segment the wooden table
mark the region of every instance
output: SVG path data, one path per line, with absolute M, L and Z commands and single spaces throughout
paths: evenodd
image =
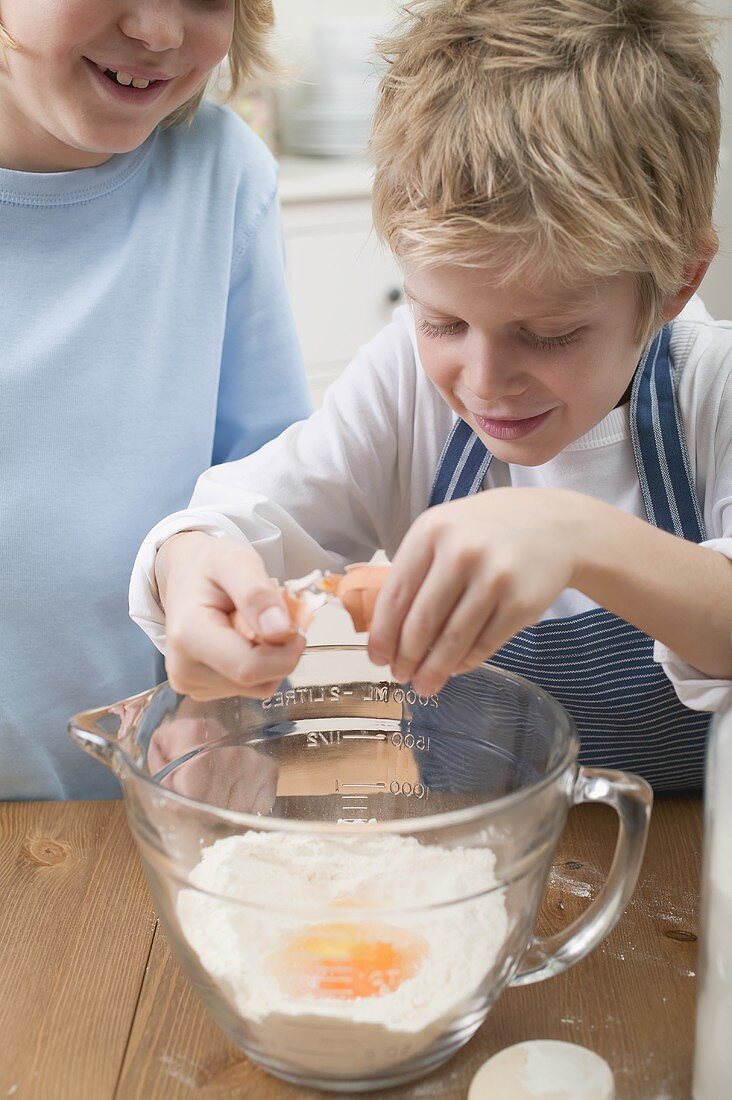
M 313 1100 L 329 1094 L 287 1086 L 257 1068 L 233 1047 L 204 1012 L 172 957 L 155 918 L 121 803 L 0 803 L 0 1095 L 26 1100 L 184 1100 Z M 637 893 L 619 924 L 597 951 L 569 972 L 541 984 L 505 992 L 475 1039 L 438 1072 L 418 1083 L 368 1095 L 386 1100 L 464 1100 L 473 1074 L 490 1053 L 527 1038 L 556 1038 L 581 1043 L 603 1054 L 615 1071 L 619 1100 L 689 1100 L 693 1041 L 701 813 L 699 800 L 659 800 L 654 810 L 647 853 Z M 544 933 L 573 918 L 596 892 L 614 845 L 615 817 L 604 807 L 583 807 L 571 813 L 543 908 L 540 927 Z

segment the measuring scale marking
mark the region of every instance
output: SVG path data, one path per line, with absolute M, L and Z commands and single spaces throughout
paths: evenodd
M 342 801 L 344 804 L 344 808 L 351 810 L 366 810 L 368 807 L 367 803 L 362 801 L 365 796 L 361 794 L 355 795 L 342 794 Z M 345 805 L 348 802 L 348 806 Z
M 355 782 L 339 784 L 339 780 L 336 780 L 336 792 L 345 791 L 346 788 L 368 788 L 380 790 L 386 789 L 386 783 L 382 782 L 375 782 L 355 783 Z
M 333 792 L 340 796 L 342 817 L 336 818 L 339 824 L 367 824 L 376 822 L 378 818 L 359 816 L 368 812 L 368 795 L 384 793 L 397 794 L 424 799 L 429 797 L 429 787 L 419 782 L 394 780 L 390 783 L 380 781 L 344 782 L 335 777 Z M 335 729 L 310 731 L 306 737 L 306 748 L 311 749 L 327 749 L 349 740 L 388 742 L 395 748 L 430 753 L 430 737 L 423 734 L 393 732 L 356 730 L 347 732 Z
M 340 794 L 342 803 L 342 812 L 350 814 L 368 810 L 368 803 L 363 801 L 367 796 L 368 790 L 377 792 L 386 790 L 386 782 L 341 783 L 338 779 L 335 779 L 335 791 Z M 337 819 L 338 824 L 364 824 L 375 823 L 377 819 L 358 816 L 344 816 Z M 359 794 L 350 794 L 345 793 L 347 789 L 355 789 L 363 792 Z
M 382 732 L 374 732 L 360 731 L 346 732 L 339 729 L 330 729 L 326 730 L 315 730 L 306 734 L 306 748 L 311 749 L 320 749 L 340 744 L 344 741 L 351 740 L 360 740 L 382 742 L 387 742 L 389 734 Z

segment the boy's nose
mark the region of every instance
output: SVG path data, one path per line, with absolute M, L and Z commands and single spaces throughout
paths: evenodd
M 462 376 L 463 385 L 480 401 L 493 401 L 497 399 L 522 393 L 526 387 L 526 379 L 521 369 L 498 347 L 486 340 L 476 340 L 468 351 Z
M 130 0 L 122 17 L 119 21 L 120 28 L 126 36 L 139 42 L 153 53 L 179 48 L 183 42 L 184 34 L 183 20 L 178 0 Z

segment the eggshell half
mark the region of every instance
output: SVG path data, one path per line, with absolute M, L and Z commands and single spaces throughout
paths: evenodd
M 349 567 L 343 576 L 330 578 L 337 581 L 334 592 L 350 615 L 356 632 L 364 632 L 370 630 L 377 597 L 389 573 L 390 565 L 380 565 L 358 564 Z
M 367 632 L 370 628 L 377 597 L 391 566 L 359 563 L 347 567 L 345 574 L 325 574 L 320 585 L 323 592 L 340 601 L 350 616 L 356 632 Z M 289 615 L 293 633 L 304 632 L 312 620 L 315 613 L 304 595 L 294 593 L 283 585 L 280 589 Z M 230 616 L 231 625 L 244 637 L 256 644 L 261 644 L 263 638 L 251 629 L 239 611 L 235 610 Z M 297 582 L 291 582 L 296 588 Z

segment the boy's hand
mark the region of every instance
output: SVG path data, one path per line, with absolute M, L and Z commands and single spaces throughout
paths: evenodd
M 158 551 L 155 568 L 161 600 L 166 613 L 166 669 L 172 688 L 199 701 L 236 695 L 266 698 L 296 666 L 305 645 L 305 638 L 293 633 L 288 613 L 276 583 L 267 574 L 260 556 L 247 544 L 215 537 L 199 532 L 184 532 L 169 539 Z M 236 610 L 258 645 L 233 628 L 230 615 Z
M 564 589 L 573 586 L 582 564 L 582 528 L 592 500 L 570 491 L 508 488 L 493 490 L 431 508 L 415 521 L 395 556 L 391 570 L 377 600 L 369 642 L 369 656 L 378 664 L 389 664 L 398 680 L 411 680 L 416 691 L 426 695 L 439 691 L 450 676 L 478 667 L 518 631 L 537 621 Z

